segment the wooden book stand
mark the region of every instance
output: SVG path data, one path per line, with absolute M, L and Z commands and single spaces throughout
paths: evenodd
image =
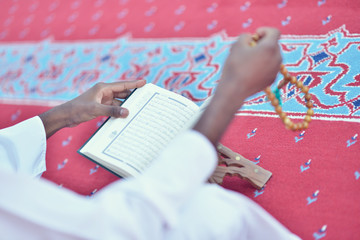
M 255 188 L 260 189 L 264 187 L 264 186 L 272 176 L 271 172 L 262 168 L 251 161 L 245 158 L 239 154 L 220 144 L 219 143 L 217 148 L 219 160 L 219 164 L 212 175 L 209 180 L 210 183 L 216 183 L 220 185 L 222 184 L 223 178 L 227 175 L 233 176 L 237 176 L 250 182 Z M 220 166 L 225 165 L 227 166 Z

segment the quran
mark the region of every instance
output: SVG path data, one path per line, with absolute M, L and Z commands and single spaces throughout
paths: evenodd
M 128 98 L 123 102 L 122 107 L 129 109 L 129 116 L 125 118 L 117 118 L 109 117 L 77 152 L 99 165 L 122 177 L 136 176 L 142 173 L 145 169 L 149 167 L 154 160 L 173 138 L 181 132 L 192 127 L 201 115 L 210 101 L 209 97 L 200 107 L 190 100 L 178 94 L 149 83 L 144 86 L 134 90 Z

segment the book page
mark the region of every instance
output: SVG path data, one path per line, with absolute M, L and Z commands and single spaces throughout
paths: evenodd
M 119 168 L 124 168 L 131 176 L 141 172 L 150 165 L 152 161 L 159 153 L 184 127 L 199 108 L 191 101 L 179 95 L 151 84 L 148 84 L 143 87 L 136 90 L 128 100 L 126 100 L 123 106 L 129 109 L 129 116 L 124 119 L 119 119 L 111 118 L 91 139 L 81 150 L 82 154 L 90 151 L 91 155 L 95 155 L 97 159 L 101 159 L 111 165 L 115 165 Z
M 191 117 L 182 130 L 184 131 L 190 129 L 194 127 L 194 126 L 200 118 L 203 113 L 206 109 L 210 103 L 212 98 L 212 96 L 210 96 L 202 103 L 194 115 Z

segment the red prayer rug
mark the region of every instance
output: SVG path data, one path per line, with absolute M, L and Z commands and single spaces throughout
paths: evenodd
M 359 159 L 360 107 L 360 33 L 359 16 L 360 4 L 355 0 L 309 0 L 301 1 L 281 0 L 201 1 L 179 0 L 174 1 L 156 0 L 99 0 L 95 1 L 75 0 L 33 0 L 24 2 L 5 0 L 0 3 L 0 89 L 1 127 L 6 127 L 47 110 L 52 106 L 73 98 L 101 80 L 107 82 L 142 78 L 187 97 L 199 104 L 213 92 L 231 43 L 243 32 L 253 33 L 260 26 L 276 26 L 282 33 L 280 43 L 284 63 L 291 74 L 310 88 L 315 114 L 309 128 L 301 132 L 292 132 L 285 129 L 263 92 L 250 97 L 239 111 L 223 139 L 222 143 L 262 167 L 272 172 L 274 176 L 262 190 L 255 190 L 246 182 L 235 177 L 226 177 L 222 186 L 246 195 L 261 205 L 289 229 L 304 239 L 360 239 L 360 163 Z M 90 196 L 119 178 L 76 153 L 78 149 L 105 119 L 99 118 L 74 128 L 62 130 L 49 139 L 47 151 L 47 169 L 43 177 L 73 191 Z M 306 108 L 303 94 L 290 85 L 282 89 L 283 108 L 295 122 L 304 117 Z

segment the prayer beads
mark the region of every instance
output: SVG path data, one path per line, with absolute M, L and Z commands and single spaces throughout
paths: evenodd
M 282 111 L 282 107 L 280 106 L 280 102 L 272 91 L 270 87 L 268 87 L 263 91 L 266 93 L 267 97 L 270 101 L 272 106 L 274 107 L 276 112 L 280 117 L 284 124 L 287 129 L 295 131 L 307 129 L 311 121 L 311 117 L 314 113 L 313 108 L 312 110 L 313 105 L 311 101 L 311 96 L 309 93 L 309 88 L 300 81 L 298 81 L 296 77 L 290 75 L 284 65 L 285 64 L 280 64 L 280 72 L 283 76 L 283 78 L 280 82 L 277 88 L 280 89 L 289 83 L 293 84 L 296 87 L 302 91 L 305 95 L 304 99 L 305 99 L 307 109 L 308 109 L 304 119 L 302 123 L 294 123 L 287 117 L 286 113 Z M 256 34 L 252 36 L 252 41 L 250 42 L 250 46 L 256 46 L 256 42 L 261 38 Z

